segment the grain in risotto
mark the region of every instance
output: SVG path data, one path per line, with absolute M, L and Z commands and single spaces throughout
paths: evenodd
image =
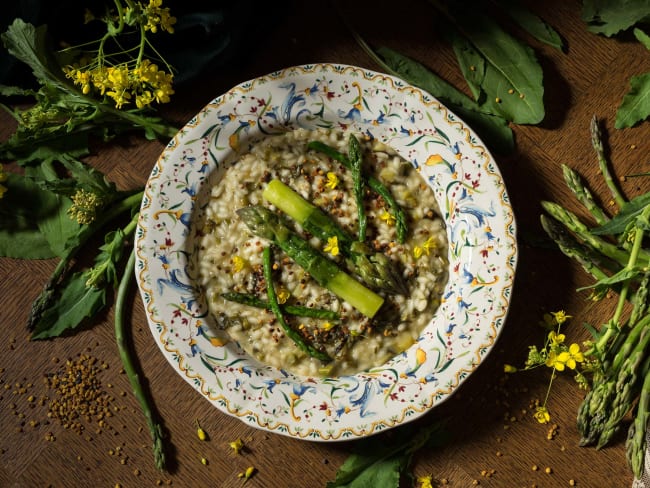
M 394 217 L 384 199 L 368 189 L 364 190 L 364 206 L 368 222 L 366 243 L 371 250 L 385 255 L 398 270 L 406 286 L 406 292 L 394 293 L 374 289 L 384 300 L 382 307 L 373 318 L 367 317 L 316 282 L 308 273 L 285 254 L 275 249 L 274 285 L 281 306 L 296 305 L 335 311 L 339 319 L 313 318 L 284 314 L 287 324 L 302 335 L 306 341 L 327 352 L 334 360 L 325 363 L 306 354 L 286 335 L 271 311 L 224 299 L 224 294 L 234 292 L 266 300 L 266 284 L 262 271 L 262 254 L 269 241 L 254 235 L 237 214 L 238 209 L 259 204 L 279 213 L 277 208 L 264 199 L 263 192 L 269 181 L 277 179 L 318 207 L 352 236 L 357 236 L 358 216 L 351 171 L 339 162 L 306 146 L 311 141 L 320 141 L 347 155 L 349 133 L 344 131 L 298 129 L 282 135 L 270 136 L 255 144 L 223 173 L 213 185 L 201 229 L 197 257 L 199 280 L 206 294 L 210 311 L 219 326 L 249 354 L 264 363 L 296 374 L 308 376 L 337 376 L 355 373 L 381 365 L 413 344 L 438 307 L 448 276 L 447 235 L 433 192 L 412 166 L 386 145 L 358 134 L 364 157 L 364 172 L 383 182 L 407 216 L 408 232 L 404 243 L 398 241 Z M 328 243 L 308 233 L 297 223 L 286 218 L 285 223 L 317 249 L 352 275 L 342 254 L 335 255 Z

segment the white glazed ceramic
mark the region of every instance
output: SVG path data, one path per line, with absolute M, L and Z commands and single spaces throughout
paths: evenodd
M 474 132 L 430 95 L 394 77 L 347 65 L 316 64 L 288 68 L 241 84 L 210 102 L 170 142 L 152 170 L 143 199 L 136 240 L 136 275 L 153 337 L 175 372 L 180 375 L 217 408 L 257 428 L 302 439 L 325 441 L 353 439 L 374 434 L 417 418 L 449 397 L 489 354 L 504 324 L 513 286 L 517 257 L 515 219 L 497 164 Z M 256 140 L 299 127 L 357 130 L 386 143 L 411 162 L 434 191 L 447 227 L 449 242 L 449 280 L 440 306 L 415 345 L 382 366 L 354 375 L 333 378 L 301 377 L 261 364 L 243 352 L 236 342 L 219 340 L 204 298 L 194 278 L 192 259 L 195 244 L 193 223 L 200 216 L 211 182 Z

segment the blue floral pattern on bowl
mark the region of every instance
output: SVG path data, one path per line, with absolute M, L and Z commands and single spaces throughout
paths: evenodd
M 505 322 L 517 264 L 516 225 L 504 183 L 494 160 L 473 131 L 429 94 L 394 77 L 350 65 L 315 64 L 288 68 L 241 84 L 210 102 L 170 141 L 151 172 L 142 203 L 136 241 L 136 274 L 150 327 L 158 346 L 175 371 L 219 409 L 257 428 L 302 439 L 325 441 L 352 439 L 374 434 L 417 418 L 449 397 L 489 354 Z M 214 179 L 256 140 L 301 127 L 360 131 L 385 143 L 413 164 L 434 191 L 446 224 L 449 241 L 449 277 L 440 306 L 414 345 L 380 367 L 345 377 L 300 377 L 263 364 L 247 355 L 236 343 L 219 336 L 193 271 L 195 221 L 202 215 L 202 199 Z

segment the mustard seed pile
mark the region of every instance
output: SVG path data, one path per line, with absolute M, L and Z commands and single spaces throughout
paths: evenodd
M 64 368 L 53 374 L 46 375 L 45 382 L 54 395 L 50 400 L 48 406 L 48 418 L 58 421 L 64 428 L 72 430 L 80 434 L 85 430 L 84 422 L 97 422 L 98 431 L 108 427 L 106 419 L 112 416 L 111 396 L 103 388 L 98 375 L 101 370 L 109 367 L 106 363 L 101 363 L 94 357 L 83 354 L 74 359 L 68 359 L 65 363 Z

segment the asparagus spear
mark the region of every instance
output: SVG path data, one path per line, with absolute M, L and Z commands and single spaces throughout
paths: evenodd
M 336 312 L 332 310 L 293 305 L 280 305 L 281 311 L 287 314 L 296 316 L 332 320 L 340 320 L 340 315 Z M 233 292 L 228 292 L 220 294 L 224 299 L 253 307 L 271 310 L 271 305 L 267 302 L 253 295 Z
M 306 342 L 300 333 L 295 330 L 288 325 L 285 320 L 279 305 L 277 299 L 273 283 L 272 272 L 272 259 L 270 247 L 266 247 L 263 252 L 263 267 L 266 284 L 268 300 L 269 305 L 275 316 L 288 337 L 293 340 L 296 345 L 302 350 L 311 356 L 324 362 L 329 362 L 332 360 L 327 353 L 317 349 L 312 345 Z
M 543 201 L 542 206 L 547 213 L 562 223 L 582 241 L 605 256 L 617 262 L 622 266 L 626 266 L 628 259 L 630 253 L 626 251 L 600 237 L 593 234 L 587 226 L 575 215 L 554 202 Z M 641 248 L 638 253 L 638 264 L 644 266 L 648 264 L 650 260 L 650 254 Z
M 396 264 L 382 253 L 374 253 L 365 245 L 355 241 L 346 231 L 341 228 L 321 209 L 304 199 L 296 192 L 288 186 L 278 180 L 271 180 L 263 192 L 263 197 L 295 220 L 307 231 L 324 241 L 333 236 L 337 237 L 340 251 L 347 259 L 348 269 L 359 276 L 368 286 L 384 290 L 391 293 L 403 294 L 407 293 L 406 283 L 397 269 Z
M 156 467 L 161 470 L 166 469 L 166 464 L 163 426 L 157 417 L 157 413 L 142 381 L 133 357 L 133 353 L 126 341 L 125 306 L 130 285 L 134 275 L 135 263 L 135 251 L 132 251 L 127 263 L 117 291 L 115 306 L 115 336 L 120 358 L 136 398 L 139 403 L 145 418 L 152 440 L 152 448 Z
M 569 189 L 571 189 L 576 197 L 593 216 L 598 224 L 601 225 L 610 220 L 601 207 L 596 204 L 590 191 L 583 183 L 579 175 L 573 169 L 566 165 L 562 165 L 563 173 L 565 181 Z
M 650 341 L 650 327 L 646 326 L 640 342 L 639 341 L 630 355 L 625 361 L 621 367 L 618 375 L 614 382 L 614 389 L 615 393 L 611 403 L 610 409 L 598 438 L 597 448 L 601 448 L 605 446 L 618 431 L 622 420 L 632 407 L 633 402 L 639 393 L 641 386 L 639 379 L 642 375 L 644 363 L 647 363 L 647 348 Z M 645 320 L 647 325 L 649 320 Z
M 283 224 L 278 216 L 265 207 L 259 206 L 251 206 L 242 208 L 237 211 L 238 215 L 255 235 L 269 240 L 276 244 L 291 258 L 302 267 L 322 286 L 328 289 L 354 307 L 369 318 L 373 317 L 381 307 L 384 301 L 382 297 L 370 290 L 344 272 L 332 261 L 313 248 L 308 242 L 293 232 Z
M 628 462 L 636 478 L 640 479 L 643 473 L 646 447 L 646 434 L 650 418 L 650 374 L 646 371 L 639 398 L 634 419 L 629 429 L 626 444 L 626 454 Z
M 560 222 L 541 214 L 540 219 L 543 228 L 549 236 L 566 256 L 575 260 L 582 266 L 584 270 L 598 280 L 605 279 L 608 275 L 598 266 L 603 258 L 592 251 L 592 249 L 579 243 L 566 229 Z
M 366 238 L 367 218 L 365 211 L 363 194 L 364 186 L 362 176 L 362 166 L 363 160 L 361 148 L 358 140 L 354 135 L 350 135 L 348 152 L 350 161 L 353 181 L 353 191 L 357 208 L 359 224 L 358 229 L 358 241 L 364 243 Z
M 364 183 L 382 197 L 390 208 L 396 220 L 396 227 L 399 242 L 404 244 L 408 230 L 407 218 L 404 211 L 395 199 L 387 187 L 379 180 L 371 176 L 367 176 Z M 308 144 L 308 148 L 322 153 L 339 162 L 348 169 L 352 169 L 352 164 L 348 157 L 335 149 L 319 141 L 312 141 Z
M 625 199 L 618 188 L 609 169 L 608 161 L 605 154 L 600 128 L 596 117 L 594 116 L 591 121 L 590 128 L 592 145 L 598 157 L 599 167 L 613 198 L 619 206 L 625 205 Z

